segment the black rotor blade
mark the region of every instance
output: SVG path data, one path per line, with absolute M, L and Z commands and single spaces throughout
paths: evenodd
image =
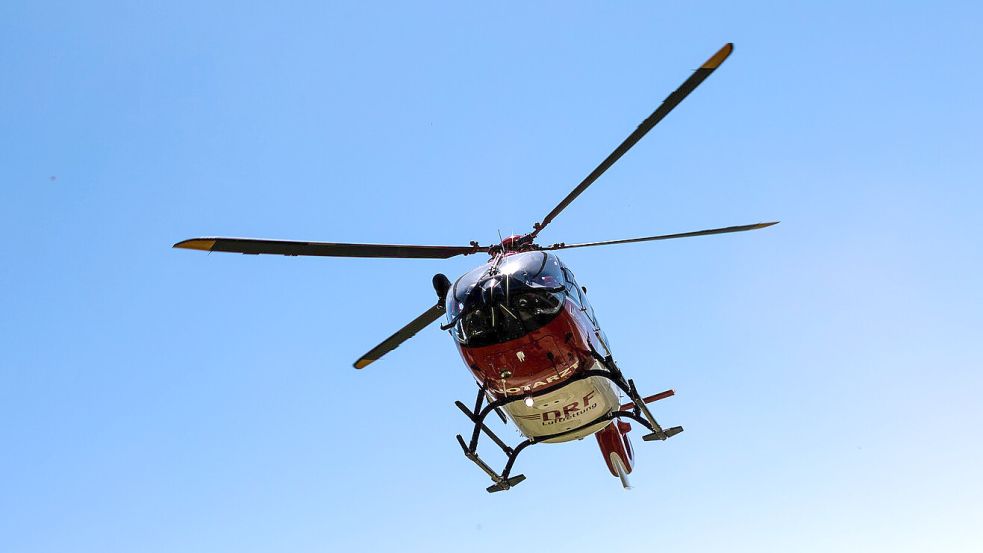
M 413 336 L 421 330 L 441 317 L 444 312 L 443 303 L 438 303 L 419 316 L 375 347 L 358 359 L 354 364 L 355 369 L 362 369 L 394 349 Z
M 540 248 L 544 250 L 554 250 L 583 247 L 597 246 L 672 239 L 739 232 L 759 229 L 778 224 L 777 220 L 776 222 L 771 222 L 704 230 L 691 232 L 626 239 L 595 242 L 574 244 L 568 244 L 562 243 Z
M 336 243 L 218 237 L 188 239 L 177 243 L 172 247 L 208 251 L 227 252 L 247 254 L 274 254 L 290 256 L 322 256 L 345 257 L 386 258 L 423 258 L 444 259 L 456 256 L 488 251 L 488 247 L 479 247 L 476 243 L 469 246 L 434 246 L 412 245 Z
M 678 88 L 668 96 L 658 108 L 647 118 L 598 166 L 545 217 L 542 222 L 535 225 L 531 237 L 535 238 L 541 230 L 545 227 L 564 209 L 618 160 L 683 100 L 691 92 L 700 84 L 729 56 L 733 49 L 733 43 L 727 43 L 711 57 L 698 69 Z

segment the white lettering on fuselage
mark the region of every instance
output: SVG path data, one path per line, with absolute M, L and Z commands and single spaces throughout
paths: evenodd
M 531 385 L 525 385 L 520 387 L 500 388 L 493 388 L 493 392 L 508 394 L 517 394 L 525 392 L 530 392 L 542 387 L 558 382 L 571 374 L 573 370 L 572 368 L 566 368 L 559 372 L 558 374 L 549 376 L 543 381 L 537 381 Z

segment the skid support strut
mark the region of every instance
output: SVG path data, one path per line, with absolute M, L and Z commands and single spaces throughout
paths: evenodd
M 525 475 L 509 476 L 520 452 L 529 446 L 577 432 L 586 427 L 619 418 L 632 419 L 650 431 L 642 440 L 665 440 L 681 432 L 683 428 L 679 426 L 663 429 L 654 418 L 646 405 L 645 399 L 651 401 L 672 395 L 667 392 L 643 399 L 638 393 L 633 381 L 626 380 L 610 356 L 604 357 L 592 349 L 591 354 L 603 368 L 595 368 L 582 371 L 565 381 L 537 392 L 533 397 L 547 394 L 572 382 L 596 376 L 610 380 L 622 390 L 633 402 L 618 410 L 606 413 L 576 428 L 553 434 L 528 438 L 511 448 L 484 423 L 485 419 L 493 410 L 505 423 L 506 419 L 500 408 L 513 402 L 523 400 L 527 395 L 508 397 L 484 403 L 488 393 L 487 385 L 480 385 L 473 410 L 458 400 L 454 403 L 474 424 L 470 440 L 466 441 L 461 435 L 455 436 L 465 455 L 492 479 L 493 485 L 486 488 L 489 493 L 507 490 L 525 480 Z M 496 472 L 477 453 L 478 441 L 483 432 L 501 449 L 508 459 L 501 473 Z
M 644 424 L 651 432 L 643 436 L 643 441 L 663 441 L 683 431 L 682 426 L 676 426 L 664 430 L 654 417 L 646 404 L 647 402 L 640 395 L 632 379 L 626 380 L 610 355 L 604 357 L 592 348 L 590 353 L 601 365 L 609 369 L 617 377 L 612 379 L 632 400 L 631 407 L 636 415 L 643 415 L 648 424 Z

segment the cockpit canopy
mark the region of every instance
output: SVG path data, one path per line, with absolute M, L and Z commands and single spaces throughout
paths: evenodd
M 553 319 L 562 309 L 565 291 L 563 268 L 557 256 L 541 251 L 532 251 L 510 255 L 479 267 L 467 273 L 456 281 L 446 300 L 446 312 L 449 324 L 454 323 L 452 332 L 461 344 L 470 347 L 486 346 L 515 339 L 543 326 Z

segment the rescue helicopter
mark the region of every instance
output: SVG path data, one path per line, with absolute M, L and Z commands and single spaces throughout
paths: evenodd
M 628 437 L 632 421 L 645 429 L 643 441 L 663 441 L 682 432 L 682 426 L 662 427 L 646 404 L 675 395 L 672 389 L 644 397 L 616 363 L 610 345 L 586 296 L 586 289 L 578 284 L 572 271 L 554 252 L 567 249 L 664 240 L 748 231 L 778 224 L 770 222 L 636 238 L 583 243 L 539 245 L 538 235 L 568 206 L 724 62 L 734 49 L 730 42 L 716 52 L 675 90 L 605 159 L 527 234 L 509 236 L 486 247 L 473 240 L 467 246 L 447 246 L 313 242 L 221 237 L 193 238 L 173 244 L 175 248 L 248 254 L 377 258 L 446 258 L 487 253 L 489 260 L 452 282 L 443 274 L 434 275 L 432 282 L 437 298 L 435 304 L 355 361 L 354 368 L 363 369 L 439 319 L 446 319 L 440 328 L 450 333 L 478 388 L 473 405 L 454 402 L 471 423 L 469 439 L 456 435 L 464 455 L 492 479 L 487 492 L 505 491 L 525 480 L 525 475 L 512 473 L 518 455 L 532 444 L 568 442 L 594 434 L 609 472 L 629 488 L 627 477 L 634 467 L 634 452 Z M 516 445 L 509 445 L 485 423 L 492 413 L 504 422 L 511 420 L 525 439 Z M 494 469 L 477 453 L 481 436 L 489 438 L 508 458 L 500 472 Z M 629 400 L 622 405 L 618 391 Z

